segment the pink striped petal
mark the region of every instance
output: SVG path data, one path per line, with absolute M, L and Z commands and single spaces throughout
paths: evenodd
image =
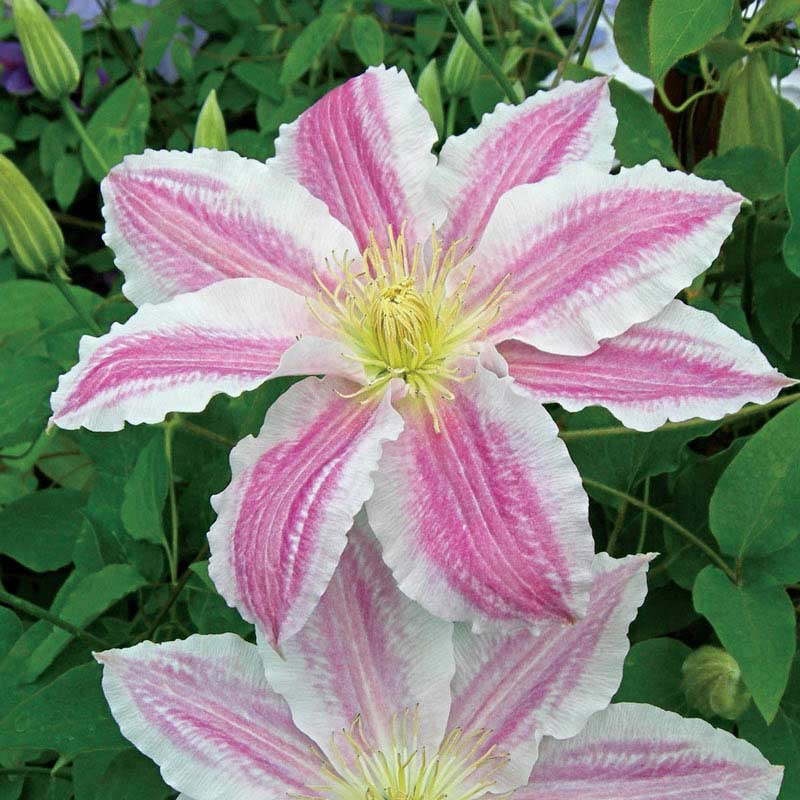
M 627 630 L 645 596 L 648 556 L 631 556 L 617 561 L 602 553 L 594 557 L 594 575 L 587 616 L 569 627 L 552 622 L 536 634 L 524 629 L 507 634 L 495 632 L 477 636 L 462 629 L 456 631 L 456 672 L 453 684 L 453 700 L 449 727 L 462 726 L 466 731 L 484 727 L 493 730 L 489 743 L 510 754 L 509 762 L 499 775 L 493 791 L 506 791 L 527 783 L 537 754 L 538 743 L 543 735 L 565 738 L 576 735 L 593 713 L 606 707 L 620 684 L 624 660 L 629 647 Z
M 556 90 L 536 93 L 518 106 L 499 104 L 492 113 L 484 115 L 479 126 L 459 136 L 449 137 L 442 148 L 438 167 L 434 176 L 434 185 L 448 211 L 448 216 L 440 234 L 445 244 L 462 238 L 467 246 L 477 244 L 499 199 L 506 191 L 520 184 L 534 183 L 557 173 L 567 165 L 579 162 L 607 173 L 611 167 L 614 155 L 612 143 L 616 127 L 616 114 L 610 102 L 607 78 L 597 78 L 581 83 L 564 82 Z
M 130 648 L 105 651 L 95 656 L 104 665 L 102 685 L 106 698 L 124 736 L 159 765 L 164 779 L 173 788 L 199 800 L 270 800 L 290 794 L 312 794 L 305 786 L 319 783 L 319 770 L 313 742 L 294 726 L 287 703 L 269 688 L 256 647 L 231 634 L 201 636 L 196 634 L 185 640 L 158 644 L 146 642 Z
M 477 267 L 469 296 L 481 299 L 506 275 L 511 296 L 504 302 L 500 316 L 490 331 L 492 341 L 516 338 L 547 352 L 582 356 L 596 349 L 601 339 L 619 335 L 632 325 L 650 319 L 712 262 L 729 233 L 742 198 L 718 182 L 705 181 L 684 173 L 668 172 L 654 161 L 613 176 L 574 167 L 535 185 L 518 186 L 503 195 L 471 260 Z
M 354 384 L 328 379 L 311 378 L 294 385 L 271 406 L 259 435 L 243 439 L 231 453 L 232 480 L 226 490 L 210 499 L 218 517 L 208 534 L 212 554 L 208 570 L 221 595 L 249 621 L 258 625 L 267 641 L 275 648 L 303 626 L 329 583 L 346 543 L 346 535 L 358 511 L 373 490 L 372 473 L 376 470 L 384 441 L 396 439 L 402 428 L 402 420 L 392 408 L 388 391 L 380 402 L 363 405 L 357 399 L 340 396 L 356 388 Z
M 356 363 L 336 356 L 343 348 L 334 342 L 309 353 L 305 344 L 301 359 L 291 349 L 284 364 L 279 365 L 286 350 L 298 346 L 297 336 L 319 327 L 301 297 L 266 280 L 240 279 L 221 282 L 156 306 L 144 305 L 126 324 L 114 324 L 108 334 L 99 338 L 86 336 L 81 339 L 79 363 L 63 376 L 51 399 L 54 423 L 69 430 L 83 426 L 96 431 L 120 430 L 126 421 L 134 424 L 160 422 L 169 411 L 200 411 L 216 393 L 238 394 L 262 384 L 271 374 L 314 373 L 319 367 L 351 373 Z
M 576 411 L 590 405 L 604 405 L 627 426 L 639 430 L 653 430 L 668 420 L 681 421 L 696 417 L 715 419 L 737 410 L 746 402 L 764 403 L 773 399 L 781 389 L 794 383 L 772 367 L 756 346 L 719 322 L 714 315 L 695 309 L 675 300 L 653 319 L 633 326 L 623 334 L 602 342 L 597 350 L 587 356 L 563 356 L 546 353 L 517 341 L 505 342 L 498 347 L 508 364 L 511 375 L 541 402 L 557 402 L 570 411 Z
M 514 793 L 515 800 L 657 800 L 665 798 L 684 800 L 775 800 L 781 783 L 782 768 L 770 765 L 754 746 L 699 719 L 685 719 L 676 714 L 652 706 L 624 703 L 613 705 L 592 717 L 580 735 L 567 741 L 545 740 L 528 786 Z
M 406 427 L 398 442 L 386 446 L 373 496 L 366 504 L 370 523 L 384 549 L 384 556 L 402 590 L 437 616 L 452 620 L 469 620 L 476 629 L 501 622 L 534 624 L 555 619 L 572 621 L 586 611 L 593 546 L 587 515 L 587 500 L 578 474 L 547 411 L 511 382 L 478 366 L 475 378 L 462 385 L 455 402 L 440 402 L 441 432 L 436 434 L 430 414 L 410 399 L 403 410 Z
M 381 558 L 379 546 L 370 532 L 357 526 L 350 532 L 349 542 L 328 588 L 304 628 L 284 644 L 282 659 L 270 648 L 262 648 L 269 684 L 288 700 L 296 724 L 326 750 L 332 732 L 348 728 L 356 715 L 360 715 L 365 737 L 377 750 L 391 745 L 393 719 L 402 719 L 403 710 L 419 710 L 419 742 L 435 753 L 443 737 L 450 707 L 450 684 L 454 670 L 451 624 L 432 616 L 400 592 Z
M 226 151 L 200 149 L 191 153 L 147 150 L 143 155 L 127 156 L 121 165 L 112 170 L 102 183 L 107 230 L 104 240 L 115 253 L 117 265 L 125 274 L 124 294 L 137 304 L 162 301 L 227 278 L 256 277 L 268 279 L 304 295 L 317 291 L 312 269 L 321 269 L 332 251 L 358 250 L 348 231 L 331 217 L 324 204 L 273 167 Z
M 353 233 L 361 249 L 367 247 L 371 230 L 381 245 L 386 243 L 386 226 L 391 224 L 397 233 L 405 221 L 409 243 L 428 240 L 432 226 L 441 222 L 444 212 L 427 189 L 427 183 L 437 161 L 430 150 L 437 139 L 436 131 L 404 71 L 381 66 L 371 68 L 328 93 L 293 123 L 281 126 L 275 162 L 279 168 L 325 202 L 333 215 Z

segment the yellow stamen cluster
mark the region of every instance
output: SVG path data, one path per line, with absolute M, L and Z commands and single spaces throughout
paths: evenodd
M 381 395 L 392 379 L 399 378 L 407 384 L 411 395 L 421 398 L 433 416 L 436 430 L 439 424 L 435 404 L 438 398 L 451 400 L 455 397 L 446 383 L 469 379 L 460 373 L 459 362 L 464 356 L 476 355 L 473 342 L 497 317 L 505 279 L 493 290 L 485 301 L 465 312 L 464 303 L 473 270 L 465 268 L 462 280 L 448 293 L 447 278 L 465 259 L 457 256 L 458 242 L 443 251 L 434 233 L 430 241 L 430 256 L 425 264 L 419 243 L 409 253 L 403 233 L 395 237 L 390 225 L 388 229 L 388 246 L 382 250 L 373 234 L 358 266 L 346 255 L 328 270 L 339 281 L 331 290 L 320 275 L 315 275 L 321 289 L 317 303 L 310 306 L 316 317 L 350 345 L 356 359 L 364 365 L 370 382 L 356 394 L 367 400 Z
M 323 797 L 327 800 L 472 800 L 484 794 L 493 784 L 493 777 L 507 759 L 506 755 L 496 753 L 494 745 L 485 747 L 491 731 L 482 730 L 466 734 L 459 728 L 449 731 L 434 757 L 428 757 L 425 747 L 419 744 L 417 709 L 393 716 L 391 746 L 385 750 L 377 750 L 366 740 L 359 716 L 354 720 L 349 730 L 343 730 L 340 735 L 346 752 L 339 747 L 336 734 L 332 737 L 333 763 L 323 762 L 320 785 L 308 787 L 312 793 L 306 799 Z

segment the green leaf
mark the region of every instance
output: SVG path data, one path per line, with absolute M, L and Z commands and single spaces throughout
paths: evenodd
M 791 272 L 800 277 L 800 146 L 792 154 L 788 162 L 786 170 L 785 195 L 788 209 L 791 220 L 791 226 L 786 234 L 783 244 L 783 255 L 786 265 Z
M 724 647 L 740 665 L 743 679 L 751 692 L 755 703 L 767 722 L 773 721 L 786 686 L 795 650 L 795 612 L 791 601 L 783 588 L 767 576 L 748 584 L 737 585 L 728 579 L 722 571 L 710 565 L 700 573 L 695 582 L 693 593 L 695 608 L 708 619 Z
M 75 198 L 83 176 L 83 167 L 77 156 L 69 153 L 61 156 L 55 166 L 53 173 L 53 187 L 57 203 L 63 211 L 70 207 Z
M 163 0 L 156 6 L 151 23 L 148 29 L 142 49 L 145 69 L 153 70 L 157 67 L 167 50 L 175 35 L 179 17 L 183 7 L 183 0 Z
M 100 685 L 101 669 L 98 664 L 91 663 L 73 668 L 49 684 L 13 704 L 0 719 L 0 739 L 5 749 L 22 748 L 35 751 L 54 750 L 69 758 L 83 752 L 94 750 L 121 750 L 129 748 L 111 715 Z
M 10 352 L 0 350 L 0 371 L 3 375 L 4 388 L 0 395 L 0 447 L 6 446 L 34 439 L 44 428 L 50 413 L 49 396 L 56 386 L 61 369 L 58 364 L 47 358 L 18 356 Z
M 738 146 L 720 155 L 707 157 L 696 166 L 694 171 L 698 176 L 709 179 L 721 179 L 731 188 L 752 200 L 765 200 L 780 194 L 784 191 L 784 167 L 780 160 L 772 152 L 758 146 Z
M 351 34 L 355 51 L 359 58 L 365 66 L 374 66 L 382 63 L 384 58 L 384 38 L 382 28 L 372 15 L 358 15 L 352 20 Z
M 682 642 L 669 638 L 655 638 L 633 645 L 625 659 L 622 682 L 619 689 L 613 699 L 614 702 L 631 702 L 652 704 L 682 714 L 689 712 L 682 686 L 682 664 L 692 650 Z
M 652 0 L 620 0 L 614 14 L 614 24 L 613 33 L 618 52 L 623 61 L 634 71 L 646 76 L 650 76 L 650 62 L 648 28 L 648 20 Z
M 783 21 L 789 21 L 800 14 L 800 0 L 768 0 L 758 11 L 749 26 L 752 31 L 762 31 L 772 24 Z
M 108 766 L 96 789 L 95 798 L 106 800 L 160 800 L 174 796 L 173 790 L 162 781 L 158 766 L 150 759 L 135 750 L 127 750 L 118 755 Z
M 666 167 L 680 168 L 680 163 L 673 149 L 671 136 L 663 118 L 646 99 L 638 93 L 616 80 L 611 80 L 611 101 L 617 112 L 618 124 L 613 144 L 615 152 L 623 166 L 628 167 L 645 163 L 655 157 Z
M 752 266 L 753 301 L 757 320 L 769 341 L 784 358 L 789 359 L 793 348 L 794 326 L 800 315 L 800 278 L 789 272 L 783 259 L 779 256 L 757 258 Z
M 126 154 L 142 152 L 145 142 L 145 134 L 150 117 L 150 99 L 146 86 L 135 77 L 131 77 L 112 92 L 94 113 L 86 127 L 89 135 L 108 163 L 109 168 L 119 163 Z M 105 171 L 86 146 L 82 144 L 81 153 L 88 172 L 99 182 L 105 175 Z
M 743 559 L 750 555 L 765 555 L 787 546 L 800 532 L 800 404 L 796 404 L 784 410 L 766 424 L 742 449 L 725 471 L 717 484 L 711 499 L 709 514 L 711 530 L 724 553 Z
M 305 27 L 291 46 L 285 58 L 279 79 L 281 84 L 289 85 L 301 78 L 311 66 L 314 61 L 334 38 L 345 16 L 340 13 L 326 13 L 315 18 Z
M 86 498 L 80 493 L 72 490 L 55 488 L 32 493 L 13 502 L 0 511 L 0 552 L 13 558 L 31 570 L 42 572 L 57 569 L 71 562 L 73 548 L 83 521 L 82 508 Z
M 126 530 L 133 538 L 157 544 L 164 542 L 164 536 L 162 514 L 168 488 L 168 470 L 165 453 L 163 436 L 156 436 L 140 451 L 132 473 L 125 484 L 123 501 L 121 511 L 121 518 Z
M 725 30 L 731 17 L 733 5 L 732 0 L 652 0 L 648 26 L 649 36 L 651 75 L 656 83 L 660 82 L 668 70 L 681 58 L 700 49 L 718 34 Z
M 274 90 L 274 85 L 278 77 L 278 69 L 276 65 L 271 63 L 266 64 L 249 62 L 242 62 L 234 65 L 231 71 L 236 77 L 248 86 L 261 94 L 271 95 Z

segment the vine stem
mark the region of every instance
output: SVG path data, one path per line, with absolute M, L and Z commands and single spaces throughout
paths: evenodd
M 723 571 L 733 583 L 739 583 L 735 572 L 714 549 L 710 547 L 696 535 L 682 525 L 678 521 L 646 502 L 626 493 L 600 482 L 587 478 L 581 478 L 585 486 L 603 491 L 628 503 L 636 506 L 668 525 L 699 549 L 703 551 L 712 562 Z
M 736 421 L 788 405 L 800 399 L 800 393 L 795 393 L 782 396 L 766 404 L 749 406 L 737 412 L 727 415 L 720 420 L 720 425 Z M 637 435 L 641 432 L 620 426 L 596 428 L 572 431 L 567 430 L 559 432 L 560 437 L 566 441 L 571 441 L 598 436 Z M 708 420 L 696 418 L 682 422 L 667 423 L 657 429 L 658 432 L 690 429 L 696 427 L 702 427 L 708 424 Z
M 106 174 L 109 170 L 109 166 L 105 158 L 101 153 L 87 132 L 85 127 L 76 112 L 69 98 L 63 98 L 61 102 L 61 106 L 63 113 L 78 134 L 81 140 L 86 146 Z
M 589 15 L 584 15 L 567 49 L 565 54 L 558 67 L 550 88 L 554 89 L 560 84 L 567 66 L 575 53 L 579 41 L 582 41 L 585 31 L 590 21 Z
M 509 99 L 515 104 L 520 104 L 522 101 L 517 90 L 502 70 L 502 67 L 470 29 L 465 17 L 459 8 L 457 0 L 442 0 L 443 7 L 457 31 L 464 39 L 477 56 L 490 72 Z
M 171 528 L 171 546 L 167 550 L 171 580 L 172 585 L 177 585 L 178 581 L 177 571 L 179 552 L 179 524 L 173 466 L 173 437 L 175 428 L 181 424 L 179 415 L 174 415 L 165 426 L 165 437 L 164 441 L 166 458 L 168 470 L 168 482 Z
M 103 649 L 111 649 L 113 645 L 101 638 L 94 635 L 48 611 L 34 604 L 13 595 L 3 589 L 0 589 L 0 603 L 28 615 L 47 622 L 66 631 L 75 637 L 83 640 L 95 647 L 99 647 Z
M 595 0 L 591 19 L 583 40 L 579 54 L 577 63 L 582 66 L 586 59 L 590 46 L 592 37 L 593 37 L 603 9 L 605 0 Z
M 96 336 L 100 336 L 103 332 L 95 321 L 78 302 L 73 293 L 70 287 L 59 272 L 59 266 L 66 271 L 66 266 L 63 262 L 48 270 L 46 274 L 49 279 L 62 295 L 79 317 Z

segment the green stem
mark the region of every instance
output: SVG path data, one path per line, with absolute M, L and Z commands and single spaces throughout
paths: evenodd
M 613 556 L 614 551 L 625 520 L 628 505 L 627 502 L 623 502 L 618 509 L 614 526 L 608 540 L 606 548 L 607 553 Z
M 660 83 L 656 83 L 656 89 L 662 102 L 667 109 L 673 113 L 677 114 L 681 113 L 699 98 L 706 95 L 716 93 L 718 87 L 715 86 L 704 89 L 692 95 L 679 105 L 675 106 L 669 99 Z
M 234 446 L 236 442 L 208 429 L 184 419 L 180 419 L 180 425 L 181 429 L 219 445 L 228 449 Z
M 582 478 L 583 483 L 588 487 L 598 489 L 618 498 L 647 512 L 669 526 L 699 549 L 735 583 L 737 582 L 737 577 L 735 572 L 713 548 L 709 547 L 705 542 L 674 519 L 648 503 L 633 496 L 602 483 L 588 478 Z
M 503 71 L 501 66 L 481 42 L 474 35 L 458 5 L 458 0 L 442 0 L 442 3 L 456 30 L 464 39 L 477 56 L 490 72 L 506 95 L 514 103 L 519 105 L 522 101 L 516 89 Z
M 766 404 L 750 406 L 721 418 L 720 426 L 725 424 L 770 411 L 790 404 L 800 399 L 800 392 L 781 396 Z M 560 431 L 560 437 L 566 441 L 571 441 L 600 436 L 639 435 L 641 432 L 620 426 L 615 427 L 595 428 L 573 431 Z M 657 432 L 662 432 L 704 427 L 710 421 L 696 418 L 681 422 L 667 423 L 658 428 Z
M 637 546 L 636 552 L 640 554 L 643 550 L 646 537 L 648 517 L 646 509 L 643 509 L 640 530 L 640 534 Z M 650 486 L 650 477 L 647 477 L 644 482 L 644 486 L 643 499 L 645 503 L 649 504 Z
M 104 172 L 107 174 L 110 168 L 105 158 L 98 149 L 86 130 L 82 122 L 78 116 L 68 97 L 61 100 L 61 107 L 64 114 L 77 133 L 83 143 L 84 143 Z
M 588 29 L 584 36 L 577 62 L 579 65 L 583 65 L 588 54 L 592 38 L 594 34 L 600 17 L 602 12 L 605 0 L 595 0 L 592 15 Z
M 54 778 L 59 778 L 67 781 L 71 780 L 71 776 L 63 774 L 59 772 L 54 772 L 48 767 L 25 766 L 23 767 L 16 767 L 0 768 L 0 775 L 17 775 L 21 776 L 34 775 L 39 775 Z
M 48 270 L 47 276 L 80 318 L 96 336 L 100 336 L 102 332 L 99 326 L 87 312 L 78 302 L 67 283 L 59 272 L 59 266 L 66 269 L 63 263 Z
M 165 453 L 168 470 L 169 499 L 171 526 L 171 547 L 167 548 L 170 573 L 172 585 L 176 585 L 178 581 L 177 569 L 179 553 L 179 522 L 176 497 L 173 464 L 173 452 L 172 448 L 174 431 L 176 426 L 180 425 L 180 417 L 175 414 L 165 427 Z
M 49 611 L 0 589 L 0 603 L 28 615 L 45 621 L 68 632 L 75 637 L 83 640 L 95 647 L 99 647 L 103 649 L 109 649 L 113 647 L 110 643 L 62 619 Z
M 445 138 L 448 138 L 453 135 L 457 113 L 458 103 L 458 98 L 454 96 L 449 101 L 447 111 L 445 130 Z
M 560 84 L 567 66 L 570 62 L 577 48 L 578 42 L 582 41 L 584 33 L 590 21 L 590 17 L 585 14 L 572 38 L 564 56 L 559 65 L 552 83 L 551 88 L 555 88 Z

